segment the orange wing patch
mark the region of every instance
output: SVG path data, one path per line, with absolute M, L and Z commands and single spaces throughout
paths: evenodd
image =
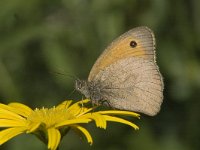
M 112 64 L 121 59 L 124 59 L 132 57 L 141 57 L 145 59 L 151 59 L 153 60 L 155 55 L 154 52 L 154 47 L 155 45 L 154 40 L 154 36 L 152 32 L 147 28 L 145 27 L 141 27 L 141 30 L 137 30 L 137 33 L 135 30 L 131 30 L 124 34 L 120 37 L 111 43 L 111 45 L 106 48 L 106 49 L 98 59 L 94 65 L 91 71 L 89 76 L 88 81 L 91 81 L 99 71 Z M 135 47 L 131 47 L 130 42 L 133 41 L 137 44 L 136 45 Z

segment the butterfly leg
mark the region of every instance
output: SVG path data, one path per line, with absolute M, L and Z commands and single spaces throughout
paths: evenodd
M 112 109 L 116 109 L 113 107 L 112 106 L 108 100 L 100 100 L 99 104 L 101 105 L 105 105 L 111 108 Z

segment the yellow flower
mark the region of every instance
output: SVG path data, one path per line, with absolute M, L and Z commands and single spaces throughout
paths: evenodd
M 133 112 L 116 110 L 99 111 L 95 111 L 94 107 L 90 108 L 84 105 L 90 101 L 86 99 L 72 104 L 72 100 L 67 100 L 55 107 L 48 109 L 49 108 L 44 108 L 32 110 L 32 109 L 25 105 L 20 103 L 11 103 L 7 105 L 3 104 L 0 104 L 0 128 L 2 129 L 0 132 L 0 145 L 4 143 L 10 139 L 22 133 L 30 133 L 35 135 L 47 145 L 49 150 L 56 150 L 63 136 L 67 134 L 70 128 L 71 129 L 78 131 L 84 135 L 89 143 L 91 144 L 93 143 L 92 138 L 88 130 L 83 127 L 83 124 L 88 123 L 92 121 L 95 121 L 96 126 L 105 129 L 107 125 L 107 121 L 117 122 L 129 125 L 135 129 L 139 129 L 138 126 L 131 122 L 114 115 L 122 115 L 135 117 L 139 118 L 139 114 Z

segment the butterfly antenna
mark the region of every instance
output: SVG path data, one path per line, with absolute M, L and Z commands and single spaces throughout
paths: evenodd
M 54 71 L 50 71 L 50 73 L 59 75 L 66 76 L 70 77 L 70 78 L 75 80 L 75 79 L 79 78 L 77 76 L 67 73 L 62 73 Z
M 77 90 L 75 89 L 68 95 L 66 96 L 69 97 Z

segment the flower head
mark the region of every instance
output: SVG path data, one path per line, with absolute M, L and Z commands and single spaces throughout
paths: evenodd
M 90 101 L 86 99 L 72 104 L 72 100 L 67 100 L 63 102 L 57 106 L 49 109 L 48 108 L 44 108 L 32 110 L 32 109 L 25 105 L 20 103 L 11 103 L 7 105 L 3 104 L 0 104 L 0 128 L 2 129 L 0 132 L 0 145 L 4 143 L 10 139 L 22 133 L 30 133 L 34 134 L 46 144 L 48 145 L 48 149 L 52 150 L 56 150 L 63 136 L 67 134 L 70 128 L 71 129 L 78 131 L 84 135 L 89 143 L 91 144 L 93 143 L 92 138 L 88 130 L 83 127 L 83 124 L 88 123 L 94 121 L 97 127 L 101 128 L 106 129 L 107 125 L 107 121 L 117 122 L 129 125 L 135 129 L 139 129 L 137 125 L 129 121 L 116 116 L 117 115 L 123 115 L 135 117 L 139 118 L 139 114 L 133 112 L 116 110 L 99 111 L 95 111 L 93 107 L 91 108 L 84 105 Z

